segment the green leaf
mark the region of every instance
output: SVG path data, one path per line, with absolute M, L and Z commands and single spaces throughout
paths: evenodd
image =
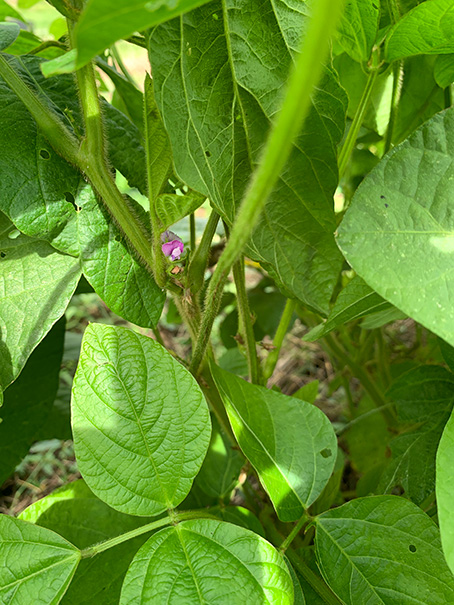
M 327 417 L 316 406 L 249 383 L 212 365 L 213 374 L 228 414 L 236 438 L 243 452 L 257 471 L 260 479 L 272 502 L 281 521 L 289 522 L 300 518 L 304 512 L 317 498 L 327 483 L 334 467 L 337 445 L 335 433 Z
M 269 127 L 279 107 L 292 58 L 298 47 L 300 36 L 307 24 L 308 8 L 306 3 L 289 4 L 255 0 L 243 2 L 240 11 L 235 0 L 227 0 L 223 5 L 215 1 L 152 30 L 149 47 L 157 102 L 171 142 L 176 173 L 189 186 L 207 196 L 224 219 L 231 224 L 251 173 L 259 160 Z M 346 97 L 332 71 L 328 70 L 317 89 L 310 112 L 288 162 L 255 230 L 248 253 L 264 267 L 290 295 L 325 313 L 340 269 L 340 259 L 331 239 L 334 228 L 333 194 L 337 184 L 337 145 L 344 131 Z
M 134 324 L 147 328 L 156 326 L 161 315 L 165 300 L 165 292 L 158 287 L 147 269 L 137 260 L 131 247 L 95 196 L 89 186 L 83 183 L 76 198 L 80 208 L 77 214 L 78 238 L 83 273 L 87 280 L 112 311 Z M 149 216 L 136 204 L 133 208 L 142 223 L 149 223 Z
M 28 237 L 18 232 L 4 215 L 0 213 L 0 383 L 4 390 L 18 376 L 31 353 L 49 331 L 55 322 L 62 316 L 77 285 L 81 273 L 78 261 L 72 257 L 56 252 L 48 243 Z
M 438 448 L 436 459 L 436 495 L 438 515 L 441 536 L 441 540 L 445 557 L 450 568 L 454 573 L 454 519 L 452 514 L 454 497 L 454 480 L 452 470 L 452 462 L 454 454 L 454 414 L 451 415 L 445 427 Z
M 285 556 L 285 560 L 292 580 L 294 592 L 294 605 L 306 605 L 306 601 L 304 595 L 299 579 L 293 568 L 291 564 Z
M 4 0 L 0 0 L 0 21 L 4 21 L 6 17 L 11 17 L 15 19 L 18 19 L 22 21 L 24 20 L 22 16 Z
M 355 276 L 339 294 L 333 307 L 325 323 L 319 325 L 310 330 L 311 331 L 304 336 L 303 340 L 311 342 L 320 338 L 348 322 L 359 318 L 369 314 L 375 312 L 390 308 L 391 305 L 375 292 L 359 277 Z
M 195 192 L 191 192 L 185 195 L 167 194 L 162 194 L 157 197 L 155 204 L 158 217 L 162 224 L 164 230 L 171 226 L 193 212 L 202 205 L 206 198 Z
M 311 508 L 311 514 L 316 515 L 329 509 L 335 502 L 338 496 L 342 479 L 344 473 L 345 461 L 345 456 L 342 449 L 338 446 L 335 465 L 333 471 L 333 473 L 324 489 Z
M 172 170 L 172 153 L 169 138 L 165 129 L 155 100 L 154 89 L 154 80 L 147 74 L 145 78 L 144 89 L 145 116 L 144 114 L 145 132 L 145 142 L 147 157 L 147 163 L 148 179 L 151 199 L 156 199 L 165 185 Z
M 236 450 L 233 445 L 221 430 L 217 421 L 214 416 L 212 419 L 212 431 L 210 443 L 206 456 L 198 475 L 196 479 L 196 484 L 208 495 L 219 499 L 228 496 L 232 491 L 237 483 L 241 469 L 245 462 L 243 457 L 236 447 Z
M 380 480 L 378 488 L 382 493 L 391 492 L 394 487 L 399 486 L 403 488 L 407 497 L 417 504 L 422 504 L 427 497 L 435 492 L 435 457 L 440 439 L 454 405 L 454 375 L 441 366 L 421 366 L 407 372 L 397 379 L 388 392 L 387 399 L 395 403 L 399 419 L 404 422 L 418 425 L 394 438 L 390 444 L 392 456 L 391 461 Z
M 451 256 L 454 251 L 454 218 L 449 210 L 454 192 L 454 141 L 451 134 L 454 130 L 454 110 L 450 109 L 434 117 L 414 133 L 410 138 L 387 154 L 365 179 L 358 189 L 339 229 L 338 243 L 348 262 L 371 288 L 402 311 L 454 345 L 454 307 L 450 290 L 454 283 L 450 268 Z
M 252 531 L 260 536 L 265 537 L 265 531 L 262 525 L 256 516 L 248 509 L 238 506 L 218 506 L 209 508 L 208 512 L 221 520 L 244 528 Z
M 213 605 L 219 603 L 258 605 L 273 604 L 289 605 L 293 603 L 293 588 L 291 579 L 283 559 L 273 547 L 261 537 L 245 529 L 223 522 L 205 519 L 182 522 L 175 527 L 165 529 L 153 535 L 138 552 L 127 573 L 121 595 L 120 605 L 132 605 L 165 601 L 170 605 L 178 605 L 184 603 Z
M 445 54 L 454 52 L 454 7 L 451 0 L 432 0 L 428 2 L 424 2 L 403 16 L 392 29 L 387 38 L 385 49 L 385 60 L 391 62 L 402 58 L 420 54 Z
M 206 0 L 90 0 L 78 21 L 74 36 L 74 41 L 78 51 L 76 68 L 79 68 L 87 63 L 90 59 L 121 38 L 126 38 L 137 31 L 141 31 L 168 20 L 203 4 Z
M 338 42 L 351 57 L 359 62 L 368 61 L 377 35 L 380 15 L 380 0 L 349 0 L 345 5 L 343 16 L 340 24 L 338 28 Z
M 75 70 L 75 66 L 77 53 L 76 49 L 72 49 L 67 52 L 49 61 L 47 61 L 41 64 L 41 70 L 43 74 L 46 78 L 56 75 L 61 74 L 71 73 Z
M 126 329 L 98 324 L 90 324 L 85 331 L 80 358 L 73 385 L 72 410 L 72 422 L 76 455 L 80 471 L 91 490 L 106 503 L 119 511 L 137 515 L 155 515 L 178 505 L 187 495 L 204 459 L 209 443 L 211 429 L 208 408 L 201 391 L 191 374 L 154 340 Z
M 82 479 L 54 491 L 48 496 L 34 503 L 21 513 L 20 518 L 57 532 L 80 549 L 86 548 L 93 544 L 109 539 L 132 530 L 152 520 L 134 517 L 114 510 L 93 495 Z M 142 544 L 149 538 L 149 533 L 125 542 L 99 554 L 95 557 L 82 559 L 69 587 L 61 603 L 68 605 L 96 604 L 109 605 L 117 605 L 124 577 L 131 561 Z
M 57 322 L 50 332 L 32 353 L 19 377 L 4 393 L 4 404 L 0 411 L 1 418 L 0 427 L 0 485 L 13 473 L 15 468 L 26 454 L 44 426 L 49 416 L 59 385 L 59 375 L 62 356 L 65 331 L 65 322 L 64 318 Z
M 40 528 L 23 521 L 4 515 L 0 515 L 0 599 L 2 603 L 13 603 L 19 605 L 28 605 L 32 603 L 38 605 L 56 605 L 63 595 L 77 567 L 80 557 L 80 553 L 78 549 L 55 533 L 46 529 Z
M 454 601 L 454 579 L 444 560 L 437 527 L 429 517 L 418 507 L 405 499 L 394 496 L 377 496 L 357 499 L 321 515 L 316 521 L 316 540 L 317 556 L 323 576 L 333 590 L 346 605 L 356 605 L 360 603 L 412 605 L 443 605 Z
M 454 348 L 443 340 L 439 338 L 438 342 L 442 356 L 445 362 L 448 366 L 452 373 L 454 371 Z
M 308 402 L 313 404 L 317 398 L 319 390 L 319 380 L 314 380 L 301 387 L 299 390 L 292 394 L 292 397 Z
M 445 88 L 454 82 L 454 54 L 450 54 L 446 55 L 440 55 L 436 58 L 434 68 L 434 78 L 437 83 L 441 88 Z
M 20 28 L 17 23 L 1 22 L 0 25 L 0 51 L 2 51 L 9 47 L 16 39 L 20 32 Z

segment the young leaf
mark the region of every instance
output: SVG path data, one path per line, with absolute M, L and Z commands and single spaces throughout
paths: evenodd
M 454 453 L 454 414 L 452 414 L 445 427 L 438 448 L 436 459 L 436 495 L 438 515 L 443 550 L 447 563 L 454 574 L 454 519 L 452 514 L 454 497 L 454 482 L 452 470 L 452 464 Z
M 380 15 L 380 0 L 351 0 L 346 3 L 342 19 L 338 29 L 338 42 L 351 57 L 359 62 L 368 61 L 377 35 Z
M 1 22 L 0 25 L 0 51 L 7 49 L 17 38 L 20 32 L 20 28 L 17 23 Z
M 142 31 L 203 4 L 206 0 L 91 0 L 82 14 L 75 30 L 75 42 L 78 52 L 76 68 L 79 68 L 87 63 L 90 59 L 121 38 L 126 38 L 137 31 Z
M 454 579 L 444 560 L 436 525 L 420 508 L 402 498 L 394 496 L 377 496 L 357 499 L 321 515 L 316 521 L 316 542 L 317 556 L 323 576 L 333 590 L 346 605 L 356 605 L 360 603 L 398 603 L 402 605 L 443 605 L 454 601 Z
M 155 205 L 158 217 L 162 224 L 164 230 L 171 226 L 180 220 L 193 212 L 202 205 L 206 198 L 195 192 L 193 192 L 186 195 L 166 194 L 162 194 L 157 197 Z
M 454 283 L 449 267 L 454 248 L 454 216 L 449 210 L 454 190 L 454 141 L 451 134 L 454 130 L 454 110 L 450 109 L 435 116 L 403 143 L 388 153 L 364 180 L 358 189 L 339 229 L 338 243 L 349 263 L 371 288 L 408 315 L 454 345 L 454 308 L 451 290 Z
M 392 306 L 375 292 L 359 277 L 355 276 L 340 293 L 325 323 L 319 325 L 310 330 L 311 331 L 304 336 L 303 340 L 311 342 L 316 340 L 324 336 L 333 330 L 346 323 L 374 312 L 390 308 Z
M 306 509 L 315 501 L 327 483 L 334 467 L 337 445 L 335 433 L 327 417 L 315 406 L 249 383 L 212 365 L 213 374 L 228 414 L 231 425 L 242 451 L 254 467 L 275 508 L 280 520 L 287 522 L 293 521 L 301 517 Z
M 203 519 L 183 522 L 174 527 L 162 530 L 152 536 L 138 552 L 127 573 L 121 594 L 120 605 L 137 605 L 141 603 L 166 602 L 170 605 L 178 605 L 182 603 L 201 604 L 228 603 L 232 605 L 270 605 L 274 604 L 289 605 L 293 604 L 293 585 L 284 560 L 266 540 L 250 531 L 225 522 Z
M 32 353 L 20 375 L 16 380 L 4 393 L 4 404 L 0 412 L 2 420 L 0 424 L 0 486 L 13 473 L 15 468 L 28 452 L 30 447 L 47 421 L 59 386 L 59 375 L 63 349 L 65 330 L 65 321 L 63 317 L 55 325 L 49 333 Z
M 440 55 L 436 58 L 434 66 L 434 78 L 437 83 L 441 88 L 445 88 L 454 82 L 454 54 L 449 54 L 445 55 Z
M 235 1 L 227 0 L 224 4 L 212 2 L 179 18 L 156 27 L 151 33 L 149 45 L 157 103 L 171 141 L 176 172 L 190 187 L 206 195 L 225 220 L 231 224 L 251 173 L 259 160 L 270 124 L 279 108 L 289 69 L 308 19 L 307 3 L 291 4 L 254 0 L 243 3 L 240 12 Z M 337 181 L 337 143 L 343 135 L 346 98 L 333 73 L 329 69 L 317 88 L 312 107 L 289 160 L 257 226 L 248 252 L 294 297 L 325 313 L 340 269 L 340 260 L 333 244 L 332 233 L 335 227 L 332 200 Z
M 385 60 L 391 62 L 402 58 L 420 54 L 445 54 L 454 52 L 454 6 L 451 0 L 432 0 L 428 2 L 423 2 L 401 18 L 388 35 L 385 50 Z
M 156 515 L 179 504 L 187 495 L 204 459 L 209 444 L 211 428 L 207 404 L 194 378 L 166 350 L 153 340 L 126 329 L 92 323 L 85 331 L 80 358 L 73 385 L 72 408 L 72 422 L 76 455 L 80 471 L 91 490 L 106 503 L 119 511 L 137 515 Z
M 39 526 L 55 531 L 80 549 L 86 548 L 91 545 L 114 537 L 132 530 L 152 520 L 118 513 L 93 495 L 82 479 L 60 488 L 30 506 L 21 513 L 20 518 L 34 523 Z M 99 603 L 106 605 L 113 605 L 118 603 L 123 580 L 130 563 L 141 545 L 150 537 L 148 533 L 118 545 L 91 558 L 85 558 L 80 562 L 73 579 L 62 601 L 66 605 L 77 605 Z
M 28 237 L 18 232 L 4 215 L 0 214 L 0 386 L 4 389 L 18 376 L 32 352 L 64 312 L 80 278 L 81 273 L 78 261 L 72 257 L 56 252 L 48 243 Z
M 0 602 L 5 603 L 15 603 L 19 605 L 33 603 L 37 605 L 56 605 L 61 599 L 77 567 L 80 557 L 80 553 L 78 549 L 54 532 L 5 515 L 0 515 Z

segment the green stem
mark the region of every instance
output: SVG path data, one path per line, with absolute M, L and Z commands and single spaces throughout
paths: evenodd
M 192 213 L 189 215 L 190 237 L 190 246 L 192 254 L 195 251 L 196 247 L 196 228 L 195 215 L 196 214 Z
M 263 374 L 264 381 L 266 383 L 273 373 L 278 360 L 281 348 L 291 320 L 296 307 L 296 301 L 294 300 L 287 299 L 276 333 L 273 340 L 273 345 L 275 348 L 271 350 L 266 359 Z
M 288 549 L 291 544 L 303 527 L 304 525 L 308 523 L 309 519 L 308 515 L 304 514 L 302 517 L 294 527 L 290 533 L 287 537 L 282 543 L 278 549 L 283 553 Z
M 177 512 L 173 512 L 171 516 L 168 516 L 137 528 L 108 540 L 89 547 L 81 551 L 81 558 L 89 558 L 116 546 L 131 539 L 167 525 L 174 524 L 187 520 L 202 518 L 216 519 L 217 518 L 204 511 L 195 511 Z
M 115 60 L 120 70 L 124 76 L 129 82 L 131 84 L 137 89 L 137 85 L 124 64 L 121 58 L 121 56 L 118 50 L 114 44 L 110 49 L 110 53 Z
M 211 244 L 220 218 L 218 213 L 212 210 L 206 225 L 199 245 L 194 252 L 189 265 L 187 282 L 191 291 L 196 296 L 198 295 L 203 286 L 205 273 L 211 248 Z
M 40 129 L 55 151 L 73 165 L 78 165 L 79 157 L 79 141 L 55 112 L 41 101 L 38 96 L 22 79 L 3 55 L 0 55 L 0 75 L 6 83 L 20 99 L 31 114 Z M 13 60 L 20 61 L 18 58 Z
M 397 61 L 393 66 L 393 87 L 392 92 L 390 116 L 387 129 L 385 142 L 384 153 L 385 154 L 391 149 L 398 108 L 402 89 L 402 84 L 401 80 L 403 68 L 403 61 Z
M 244 259 L 242 257 L 233 264 L 233 273 L 237 295 L 237 299 L 239 320 L 239 331 L 245 342 L 245 346 L 247 357 L 250 381 L 254 384 L 258 384 L 260 371 L 257 353 L 255 337 L 254 333 L 246 288 L 245 276 Z
M 65 44 L 61 42 L 54 40 L 48 40 L 26 53 L 24 54 L 29 55 L 36 55 L 43 51 L 47 49 L 47 48 L 56 47 L 65 51 L 67 50 L 67 48 Z
M 398 2 L 398 0 L 388 0 L 388 7 L 391 19 L 393 25 L 397 23 L 400 19 L 400 8 Z
M 343 176 L 349 160 L 355 146 L 357 137 L 364 118 L 365 114 L 370 98 L 378 73 L 378 69 L 372 69 L 369 73 L 365 88 L 361 98 L 346 138 L 340 152 L 338 161 L 339 169 L 339 179 Z
M 128 38 L 125 39 L 125 41 L 145 49 L 149 48 L 148 47 L 146 39 L 141 36 L 133 35 Z
M 253 174 L 232 229 L 229 240 L 213 274 L 207 291 L 205 309 L 202 319 L 201 328 L 191 364 L 191 371 L 196 375 L 205 354 L 214 320 L 220 307 L 224 283 L 234 263 L 240 256 L 256 225 L 266 202 L 276 183 L 293 147 L 293 142 L 299 131 L 310 108 L 311 94 L 321 75 L 331 36 L 334 32 L 343 7 L 343 0 L 318 0 L 315 4 L 312 18 L 301 45 L 301 51 L 297 57 L 295 66 L 291 72 L 282 107 L 272 127 L 260 162 Z

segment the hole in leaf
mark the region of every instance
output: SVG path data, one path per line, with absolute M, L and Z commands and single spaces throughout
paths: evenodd
M 416 552 L 416 546 L 415 546 L 411 544 L 409 545 L 409 549 L 412 553 Z
M 5 258 L 6 257 L 6 253 L 4 251 L 0 251 L 0 256 L 1 258 Z
M 384 195 L 380 195 L 380 199 L 385 199 L 385 196 Z
M 121 237 L 120 235 L 116 235 L 114 239 L 115 239 L 115 241 L 119 242 L 121 241 Z
M 20 236 L 20 234 L 21 234 L 19 230 L 15 229 L 14 229 L 8 234 L 8 238 L 12 240 L 18 239 L 16 238 Z
M 76 211 L 79 211 L 80 209 L 76 204 L 74 195 L 70 192 L 64 192 L 64 196 L 67 202 L 72 204 Z
M 207 150 L 208 151 L 205 151 L 206 158 L 207 156 L 208 158 L 211 157 L 211 152 Z
M 332 456 L 332 451 L 330 450 L 332 449 L 326 448 L 322 450 L 321 449 L 320 453 L 324 458 L 328 458 Z
M 50 158 L 50 153 L 45 149 L 41 149 L 39 153 L 40 157 L 45 160 L 51 159 Z

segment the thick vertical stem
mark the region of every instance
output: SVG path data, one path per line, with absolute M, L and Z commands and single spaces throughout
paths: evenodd
M 278 360 L 281 348 L 296 306 L 296 301 L 287 299 L 276 333 L 273 340 L 274 349 L 269 353 L 265 363 L 263 374 L 264 381 L 266 383 L 273 373 Z

